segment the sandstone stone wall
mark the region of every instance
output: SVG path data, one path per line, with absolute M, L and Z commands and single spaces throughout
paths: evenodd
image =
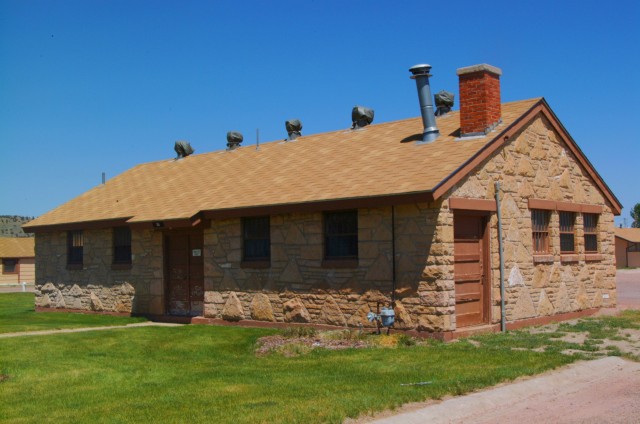
M 616 304 L 613 214 L 599 191 L 546 119 L 541 115 L 512 139 L 500 153 L 488 159 L 475 171 L 449 192 L 451 196 L 468 198 L 495 199 L 494 181 L 501 181 L 501 211 L 503 220 L 506 284 L 506 312 L 508 321 L 582 310 L 594 307 L 611 306 Z M 528 205 L 528 198 L 534 198 L 604 206 L 598 224 L 598 242 L 602 260 L 585 261 L 582 214 L 576 213 L 576 237 L 577 261 L 563 261 L 560 252 L 558 212 L 551 212 L 550 235 L 552 261 L 547 263 L 534 263 L 530 211 Z M 491 219 L 492 290 L 493 322 L 500 321 L 499 262 L 497 236 L 497 219 L 494 213 Z
M 453 188 L 438 203 L 395 205 L 396 269 L 396 328 L 432 332 L 456 330 L 454 270 L 454 211 L 449 208 L 449 197 L 494 200 L 494 181 L 500 181 L 505 256 L 507 320 L 511 321 L 611 305 L 616 303 L 613 215 L 601 194 L 547 121 L 541 115 Z M 371 325 L 366 318 L 367 313 L 391 302 L 393 269 L 392 226 L 392 207 L 358 209 L 358 263 L 352 267 L 328 267 L 323 262 L 322 212 L 271 215 L 271 262 L 265 269 L 242 264 L 241 219 L 215 220 L 204 231 L 205 316 L 233 321 L 246 319 L 270 322 L 296 322 L 358 327 Z M 66 232 L 36 234 L 36 301 L 38 306 L 158 314 L 164 313 L 163 249 L 162 230 L 132 231 L 132 267 L 124 270 L 112 269 L 112 234 L 110 230 L 85 230 L 84 264 L 82 270 L 69 270 L 66 265 Z M 603 206 L 598 225 L 599 260 L 588 260 L 584 253 L 583 218 L 578 212 L 576 220 L 576 258 L 571 262 L 562 260 L 559 243 L 558 213 L 552 212 L 550 225 L 551 261 L 536 263 L 532 249 L 531 214 L 528 205 L 529 197 Z M 491 320 L 500 321 L 499 261 L 496 214 L 490 216 L 491 288 Z
M 81 269 L 67 269 L 67 232 L 40 233 L 36 235 L 35 247 L 37 256 L 36 271 L 36 306 L 46 307 L 115 312 L 159 314 L 163 313 L 162 233 L 155 231 L 132 231 L 132 266 L 128 269 L 120 269 L 112 266 L 112 229 L 84 231 L 83 265 Z
M 241 219 L 214 221 L 205 234 L 205 316 L 230 320 L 249 319 L 276 322 L 300 322 L 346 326 L 373 326 L 366 319 L 367 313 L 390 303 L 393 273 L 391 217 L 391 207 L 358 210 L 358 262 L 356 268 L 329 268 L 323 265 L 323 242 L 322 213 L 292 214 L 271 216 L 271 263 L 268 269 L 245 268 L 241 262 L 242 252 Z M 451 220 L 442 221 L 439 208 L 424 204 L 396 206 L 395 211 L 397 298 L 396 309 L 398 329 L 449 330 L 452 324 L 451 316 L 454 304 L 452 288 L 442 283 L 442 277 L 452 273 L 450 255 L 453 247 Z M 432 267 L 425 271 L 429 251 L 429 263 Z

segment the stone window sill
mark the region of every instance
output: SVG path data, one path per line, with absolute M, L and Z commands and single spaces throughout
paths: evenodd
M 589 253 L 585 254 L 585 261 L 599 261 L 603 260 L 603 256 L 602 254 L 592 253 Z
M 67 264 L 66 269 L 69 270 L 83 270 L 83 264 Z
M 119 264 L 112 264 L 111 267 L 112 270 L 129 270 L 132 268 L 132 264 L 121 263 Z
M 322 262 L 322 268 L 346 269 L 357 268 L 358 266 L 358 259 L 324 259 Z
M 561 254 L 561 262 L 577 262 L 580 260 L 580 256 L 577 254 Z
M 271 265 L 270 260 L 261 260 L 259 261 L 242 261 L 240 265 L 241 268 L 254 269 L 267 269 L 271 267 Z
M 533 262 L 536 263 L 553 263 L 554 261 L 554 256 L 552 255 L 534 255 L 533 258 Z

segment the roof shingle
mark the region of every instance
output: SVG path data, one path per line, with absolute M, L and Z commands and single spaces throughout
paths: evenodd
M 30 237 L 22 237 L 16 238 L 2 237 L 0 240 L 0 258 L 27 258 L 35 257 L 34 238 Z
M 640 228 L 615 228 L 615 236 L 623 239 L 628 241 L 632 243 L 640 243 Z
M 253 146 L 245 146 L 232 151 L 219 151 L 138 165 L 27 224 L 24 228 L 127 218 L 129 223 L 191 218 L 199 212 L 238 208 L 405 194 L 431 191 L 495 137 L 496 131 L 484 137 L 465 140 L 456 140 L 459 127 L 459 112 L 455 111 L 436 119 L 441 135 L 435 142 L 427 144 L 414 143 L 422 133 L 422 120 L 417 118 L 371 125 L 359 130 L 344 130 L 303 136 L 292 142 L 277 141 L 260 144 L 259 151 Z M 497 132 L 509 126 L 537 103 L 540 98 L 502 104 L 502 123 L 496 128 Z

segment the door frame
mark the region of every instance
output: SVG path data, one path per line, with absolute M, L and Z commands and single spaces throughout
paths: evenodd
M 164 311 L 164 315 L 171 316 L 180 317 L 183 315 L 172 315 L 170 312 L 170 308 L 169 304 L 170 300 L 169 255 L 169 244 L 167 238 L 173 235 L 190 235 L 194 233 L 200 233 L 202 236 L 203 244 L 201 253 L 203 257 L 203 288 L 204 286 L 204 270 L 205 266 L 204 259 L 204 228 L 201 224 L 195 227 L 190 227 L 169 229 L 162 231 L 163 271 L 163 290 L 164 300 L 163 305 Z
M 492 318 L 491 309 L 492 311 L 492 274 L 490 233 L 491 229 L 490 225 L 492 214 L 490 211 L 455 209 L 453 211 L 454 255 L 455 262 L 455 230 L 456 216 L 473 216 L 482 218 L 482 229 L 483 233 L 481 242 L 483 251 L 481 256 L 482 264 L 482 274 L 481 278 L 483 299 L 482 304 L 482 322 L 474 325 L 483 325 L 490 323 Z M 455 296 L 455 273 L 454 275 L 454 298 Z M 465 328 L 473 326 L 473 325 L 461 327 Z

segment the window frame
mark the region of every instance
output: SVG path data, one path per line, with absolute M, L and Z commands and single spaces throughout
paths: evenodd
M 558 227 L 559 231 L 560 251 L 561 255 L 569 255 L 577 253 L 576 248 L 576 227 L 575 223 L 576 219 L 576 213 L 571 211 L 558 211 Z M 568 250 L 564 249 L 563 243 L 563 236 L 565 236 L 564 238 L 568 238 L 567 236 L 571 236 L 571 242 L 572 250 Z M 570 216 L 570 223 L 566 222 L 562 223 Z
M 131 229 L 127 226 L 122 226 L 120 227 L 114 227 L 112 233 L 112 265 L 132 265 L 132 246 Z
M 83 230 L 71 230 L 67 232 L 67 265 L 71 267 L 75 267 L 82 266 L 84 262 L 84 237 Z M 76 245 L 77 242 L 80 245 Z
M 2 274 L 5 275 L 10 275 L 19 274 L 19 266 L 20 260 L 17 258 L 3 258 L 2 261 Z M 13 262 L 13 267 L 11 271 L 7 271 L 7 262 L 11 262 L 9 261 Z
M 353 210 L 344 210 L 325 212 L 323 214 L 323 261 L 358 261 L 358 244 L 359 240 L 358 227 L 358 209 Z M 349 251 L 346 254 L 334 251 L 336 249 L 342 250 L 345 246 L 339 246 L 340 242 L 336 241 L 341 239 L 346 241 L 348 245 L 345 249 Z M 344 231 L 335 231 L 337 226 L 332 224 L 348 226 Z M 335 219 L 349 220 L 352 222 L 347 222 L 337 223 Z
M 598 226 L 599 222 L 599 214 L 591 213 L 583 213 L 583 230 L 584 246 L 584 250 L 585 254 L 590 254 L 599 253 L 600 249 L 599 248 Z M 588 237 L 592 237 L 595 238 L 595 250 L 587 250 L 588 242 L 587 243 Z M 590 218 L 592 217 L 594 221 L 593 226 L 590 225 L 588 228 L 587 224 L 588 218 Z
M 246 265 L 257 264 L 270 264 L 271 256 L 271 232 L 270 215 L 264 216 L 246 217 L 242 217 L 242 263 Z M 263 249 L 261 254 L 247 254 L 260 249 Z M 254 244 L 254 248 L 249 246 Z M 259 244 L 264 245 L 260 248 Z
M 531 218 L 533 251 L 533 255 L 549 255 L 551 252 L 551 247 L 549 230 L 551 214 L 549 210 L 541 209 L 531 209 Z M 543 250 L 537 250 L 537 247 L 540 243 L 541 242 L 543 246 Z M 538 218 L 542 218 L 545 222 L 536 222 Z

